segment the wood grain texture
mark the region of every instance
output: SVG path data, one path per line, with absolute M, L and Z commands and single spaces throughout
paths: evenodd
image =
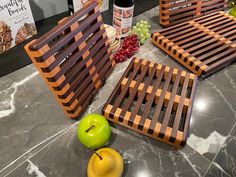
M 228 65 L 236 60 L 236 19 L 228 14 L 222 11 L 214 13 L 202 17 L 167 28 L 159 32 L 154 32 L 152 35 L 152 40 L 155 45 L 164 51 L 187 68 L 194 73 L 199 76 L 207 76 Z
M 104 84 L 105 80 L 109 75 L 114 67 L 115 63 L 111 56 L 111 51 L 99 9 L 96 1 L 89 1 L 84 7 L 73 15 L 67 18 L 65 18 L 59 21 L 58 25 L 38 39 L 32 41 L 24 47 L 27 53 L 42 77 L 45 81 L 66 115 L 71 118 L 78 118 L 91 102 L 94 96 L 98 91 L 100 87 Z
M 166 27 L 181 23 L 195 18 L 201 16 L 219 11 L 224 10 L 227 6 L 228 0 L 177 0 L 160 0 L 160 24 L 164 27 Z
M 133 130 L 141 133 L 179 148 L 185 145 L 188 134 L 188 130 L 197 80 L 197 76 L 180 70 L 145 60 L 136 58 L 133 58 L 130 64 L 103 108 L 103 113 L 107 119 Z

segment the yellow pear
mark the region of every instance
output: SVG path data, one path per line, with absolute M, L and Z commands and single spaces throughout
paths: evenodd
M 89 160 L 87 171 L 87 173 L 88 177 L 121 177 L 123 171 L 124 163 L 123 165 L 123 160 L 121 156 L 118 152 L 111 148 L 103 148 L 98 150 L 93 154 Z

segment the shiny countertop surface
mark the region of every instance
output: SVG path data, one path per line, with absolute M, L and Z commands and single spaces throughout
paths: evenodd
M 124 177 L 181 177 L 204 176 L 210 177 L 227 176 L 236 176 L 236 155 L 235 151 L 236 147 L 236 64 L 234 63 L 211 76 L 199 80 L 196 92 L 191 121 L 188 141 L 184 148 L 177 150 L 170 146 L 137 133 L 112 123 L 112 137 L 108 145 L 120 152 L 123 156 L 125 163 Z M 77 176 L 81 177 L 86 176 L 87 162 L 92 153 L 81 145 L 76 136 L 76 129 L 79 121 L 70 120 L 65 116 L 33 66 L 29 65 L 8 75 L 0 78 L 0 172 L 0 176 L 19 177 L 37 176 L 40 177 L 73 177 Z M 88 108 L 86 113 L 101 113 L 101 109 L 119 80 L 130 61 L 128 61 L 117 65 L 104 86 L 97 95 L 94 101 Z M 151 41 L 147 41 L 140 49 L 136 56 L 159 63 L 185 70 L 180 64 L 176 62 L 151 43 Z M 161 29 L 158 23 L 158 8 L 154 8 L 136 17 L 135 21 L 142 19 L 147 19 L 152 25 L 152 31 Z

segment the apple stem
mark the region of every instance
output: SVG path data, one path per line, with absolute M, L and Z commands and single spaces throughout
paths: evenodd
M 94 153 L 101 159 L 99 160 L 103 160 L 103 159 L 95 150 Z
M 96 126 L 94 125 L 93 125 L 85 131 L 87 133 L 93 128 Z

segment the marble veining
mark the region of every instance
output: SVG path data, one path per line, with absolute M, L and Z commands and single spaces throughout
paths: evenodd
M 213 89 L 215 89 L 219 95 L 220 95 L 223 100 L 228 106 L 233 113 L 235 118 L 236 118 L 236 111 L 233 107 L 232 105 L 227 99 L 222 92 L 222 91 L 219 90 L 216 85 L 215 86 L 212 82 L 211 83 L 208 79 L 207 82 L 211 87 L 212 85 Z M 231 82 L 232 84 L 232 80 L 230 80 Z
M 29 163 L 29 164 L 27 168 L 25 169 L 27 170 L 29 175 L 33 175 L 33 174 L 37 177 L 46 177 L 39 169 L 34 163 L 29 160 L 26 161 Z
M 223 176 L 232 177 L 236 176 L 236 155 L 235 151 L 236 145 L 236 138 L 231 136 L 229 136 L 226 141 L 222 148 L 214 159 L 205 176 L 209 177 L 214 176 Z
M 235 91 L 236 91 L 236 86 L 235 82 L 230 76 L 227 71 L 227 70 L 223 73 L 226 75 L 227 79 L 229 79 L 230 82 Z
M 124 160 L 125 166 L 123 177 L 218 177 L 223 176 L 232 177 L 236 176 L 236 155 L 235 151 L 236 147 L 236 83 L 236 63 L 233 64 L 214 74 L 206 79 L 199 79 L 190 126 L 190 135 L 184 148 L 177 150 L 170 146 L 156 140 L 152 139 L 133 131 L 111 123 L 112 129 L 112 137 L 108 146 L 118 150 L 122 155 Z M 33 66 L 30 65 L 6 76 L 0 78 L 0 176 L 7 177 L 75 177 L 73 176 L 85 177 L 88 160 L 92 152 L 81 145 L 77 139 L 76 133 L 78 122 L 68 119 L 63 113 L 53 97 Z M 101 109 L 124 72 L 130 61 L 130 60 L 123 63 L 118 64 L 85 113 L 101 113 Z M 151 41 L 147 41 L 140 49 L 135 56 L 155 62 L 185 70 L 181 65 L 159 49 L 153 45 Z M 157 7 L 138 16 L 133 20 L 148 19 L 152 25 L 151 32 L 162 28 L 158 23 L 158 12 L 159 8 Z
M 180 154 L 184 155 L 183 156 L 192 168 L 196 174 L 200 177 L 203 176 L 201 174 L 198 170 L 198 169 L 197 165 L 194 165 L 190 160 L 186 154 L 180 151 Z
M 2 91 L 0 91 L 0 95 L 1 99 L 0 104 L 0 119 L 4 117 L 8 116 L 14 112 L 15 110 L 15 94 L 17 91 L 19 86 L 23 85 L 23 84 L 31 79 L 39 73 L 36 71 L 22 80 L 17 82 L 14 82 L 11 86 L 6 89 Z
M 199 137 L 191 133 L 187 141 L 187 144 L 197 151 L 199 153 L 202 155 L 205 153 L 209 152 L 210 153 L 217 153 L 224 143 L 227 137 L 223 136 L 216 131 L 214 131 L 206 138 Z
M 221 171 L 227 175 L 228 176 L 232 176 L 226 172 L 217 162 L 212 162 L 212 166 L 213 165 L 217 168 L 221 170 L 219 171 Z

